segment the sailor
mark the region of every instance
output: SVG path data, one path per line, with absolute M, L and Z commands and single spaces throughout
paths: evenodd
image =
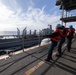
M 48 49 L 48 54 L 46 59 L 45 60 L 45 61 L 49 61 L 52 60 L 52 54 L 53 50 L 57 45 L 57 44 L 59 41 L 62 34 L 61 26 L 62 25 L 58 24 L 55 30 L 51 35 L 48 35 L 46 36 L 51 38 L 51 43 L 49 51 Z
M 70 25 L 68 30 L 67 39 L 67 51 L 70 52 L 72 41 L 72 40 L 74 37 L 75 30 L 72 25 Z
M 58 50 L 57 48 L 58 54 L 56 54 L 56 56 L 61 57 L 61 48 L 63 44 L 65 41 L 66 35 L 67 37 L 68 28 L 65 28 L 65 26 L 62 26 L 62 34 L 60 40 L 58 44 Z

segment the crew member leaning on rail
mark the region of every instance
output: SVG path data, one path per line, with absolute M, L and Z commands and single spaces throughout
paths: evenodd
M 74 37 L 75 30 L 71 24 L 68 29 L 67 40 L 67 51 L 70 52 L 72 41 L 72 40 Z
M 45 37 L 47 37 L 51 38 L 51 43 L 49 51 L 48 49 L 48 54 L 46 59 L 45 60 L 45 61 L 49 61 L 52 60 L 52 54 L 53 50 L 57 45 L 57 44 L 59 41 L 62 34 L 62 27 L 59 23 L 53 33 L 49 35 L 45 35 Z

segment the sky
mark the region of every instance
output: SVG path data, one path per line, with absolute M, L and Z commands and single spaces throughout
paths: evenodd
M 0 31 L 16 31 L 18 27 L 21 31 L 25 28 L 27 28 L 27 30 L 39 30 L 50 27 L 48 26 L 49 24 L 52 25 L 52 29 L 56 29 L 55 28 L 58 23 L 61 23 L 60 19 L 61 15 L 61 11 L 60 11 L 58 6 L 55 6 L 55 1 L 57 0 L 0 0 Z M 75 24 L 74 22 L 73 24 Z

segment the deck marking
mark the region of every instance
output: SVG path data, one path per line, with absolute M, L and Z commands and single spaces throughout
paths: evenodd
M 42 65 L 44 64 L 44 61 L 42 61 L 40 62 L 36 65 L 24 73 L 24 75 L 30 75 L 32 73 Z
M 24 75 L 30 75 L 37 69 L 46 62 L 42 61 L 40 62 L 34 66 L 24 73 Z M 56 55 L 57 53 L 58 52 L 54 52 L 52 56 Z M 65 43 L 62 47 L 62 50 L 66 45 Z
M 46 62 L 44 61 L 40 61 L 39 63 L 34 66 L 24 73 L 24 75 L 30 75 L 37 69 Z M 54 51 L 53 56 L 56 55 L 57 52 L 55 52 Z

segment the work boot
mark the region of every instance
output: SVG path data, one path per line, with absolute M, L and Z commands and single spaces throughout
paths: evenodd
M 57 57 L 61 57 L 61 55 L 60 54 L 56 54 Z
M 69 52 L 71 51 L 67 48 L 66 47 L 67 52 Z
M 66 51 L 70 52 L 70 50 L 68 50 Z
M 50 62 L 50 60 L 48 59 L 46 59 L 44 60 Z
M 49 59 L 45 59 L 45 61 L 51 62 L 49 61 L 54 59 L 51 58 Z

